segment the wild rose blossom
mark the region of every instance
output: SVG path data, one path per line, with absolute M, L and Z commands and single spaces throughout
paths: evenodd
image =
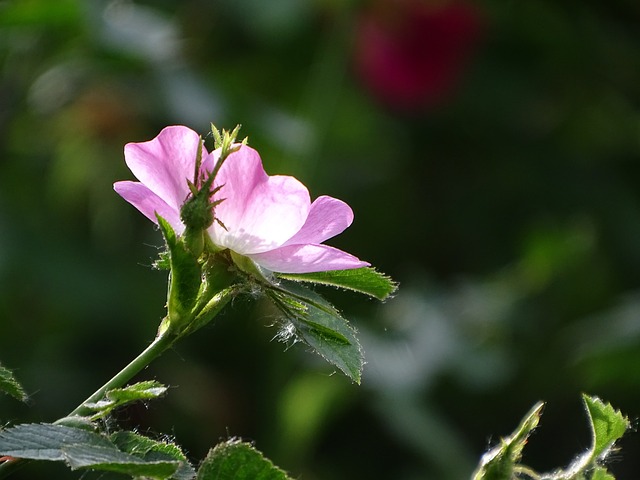
M 222 186 L 211 201 L 225 199 L 215 207 L 215 216 L 217 220 L 206 230 L 214 245 L 247 257 L 265 269 L 283 273 L 304 273 L 364 267 L 370 265 L 343 251 L 323 244 L 324 241 L 344 231 L 353 221 L 353 212 L 347 204 L 329 196 L 320 196 L 312 204 L 307 188 L 294 177 L 280 175 L 270 176 L 265 173 L 259 153 L 247 145 L 238 145 L 238 150 L 230 154 L 220 168 L 211 189 Z M 180 209 L 190 195 L 188 181 L 193 181 L 200 138 L 196 132 L 184 126 L 165 127 L 152 141 L 126 144 L 124 151 L 126 163 L 139 182 L 121 181 L 114 184 L 114 190 L 151 220 L 157 223 L 156 213 L 166 220 L 179 236 L 184 232 L 185 226 L 180 217 Z M 209 152 L 202 146 L 201 173 L 211 172 L 220 156 L 220 149 Z

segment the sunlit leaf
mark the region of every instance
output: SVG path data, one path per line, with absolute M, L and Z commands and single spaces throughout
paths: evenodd
M 195 471 L 184 454 L 178 446 L 172 443 L 154 440 L 130 431 L 124 431 L 113 434 L 110 438 L 113 442 L 121 451 L 140 457 L 146 461 L 177 461 L 180 465 L 177 471 L 170 477 L 175 480 L 192 480 L 195 476 Z
M 19 400 L 23 401 L 27 401 L 27 396 L 23 388 L 18 382 L 12 372 L 1 365 L 0 366 L 0 391 L 9 395 Z
M 589 418 L 593 437 L 592 454 L 593 459 L 599 459 L 605 456 L 614 442 L 621 438 L 630 425 L 629 420 L 619 411 L 614 409 L 609 403 L 605 403 L 597 397 L 591 397 L 583 394 L 583 399 Z
M 179 466 L 179 462 L 172 460 L 146 460 L 117 450 L 113 445 L 106 447 L 88 444 L 73 444 L 62 447 L 66 462 L 73 470 L 87 468 L 95 470 L 118 472 L 136 477 L 141 476 L 156 479 L 167 479 L 174 478 L 174 474 Z
M 532 431 L 538 426 L 541 414 L 544 404 L 540 402 L 533 407 L 523 419 L 517 429 L 509 436 L 500 440 L 500 444 L 495 447 L 483 455 L 479 467 L 474 473 L 473 480 L 512 480 L 515 469 L 522 456 L 522 452 Z
M 250 444 L 236 440 L 231 440 L 219 444 L 210 451 L 200 468 L 197 475 L 197 480 L 290 480 L 286 473 L 275 465 Z
M 628 419 L 609 404 L 602 402 L 599 398 L 583 395 L 583 399 L 588 416 L 592 432 L 592 444 L 591 448 L 579 456 L 565 469 L 556 469 L 552 473 L 541 475 L 536 473 L 528 467 L 519 464 L 522 455 L 522 451 L 532 430 L 538 425 L 543 403 L 537 404 L 525 418 L 517 430 L 510 437 L 503 439 L 499 445 L 485 454 L 482 458 L 480 464 L 473 477 L 474 480 L 508 480 L 519 478 L 523 475 L 527 478 L 537 478 L 549 480 L 614 480 L 614 476 L 609 473 L 602 465 L 613 444 L 622 437 L 630 425 Z
M 269 291 L 270 297 L 287 318 L 280 336 L 282 340 L 291 340 L 291 337 L 308 345 L 329 362 L 337 367 L 354 381 L 359 384 L 364 360 L 364 356 L 354 328 L 337 311 L 334 307 L 319 295 L 307 289 L 293 283 L 283 282 L 278 289 Z
M 385 300 L 397 290 L 397 284 L 389 277 L 369 267 L 355 269 L 341 270 L 308 273 L 302 274 L 278 274 L 278 277 L 290 280 L 333 286 L 358 292 L 374 297 L 380 300 Z

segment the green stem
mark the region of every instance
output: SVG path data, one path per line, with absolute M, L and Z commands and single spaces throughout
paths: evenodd
M 236 295 L 242 290 L 237 284 L 211 295 L 209 300 L 195 312 L 191 312 L 191 323 L 187 325 L 192 328 L 174 328 L 166 317 L 161 324 L 157 335 L 153 342 L 132 361 L 66 416 L 88 416 L 94 411 L 85 405 L 95 403 L 104 398 L 106 392 L 115 388 L 121 388 L 155 359 L 168 349 L 180 338 L 193 332 L 207 323 Z M 17 458 L 0 463 L 0 480 L 5 478 L 17 468 L 24 464 L 26 460 Z M 59 424 L 64 423 L 64 417 L 53 423 Z
M 155 359 L 172 346 L 179 337 L 169 330 L 160 333 L 150 345 L 118 373 L 71 412 L 67 416 L 87 416 L 93 411 L 85 406 L 89 403 L 94 403 L 102 399 L 107 391 L 116 388 L 121 388 Z
M 119 388 L 123 386 L 165 351 L 170 348 L 179 337 L 177 334 L 170 329 L 166 329 L 159 333 L 151 344 L 132 361 L 113 377 L 72 411 L 68 416 L 75 416 L 73 415 L 85 416 L 91 414 L 92 410 L 86 407 L 86 403 L 94 403 L 102 399 L 107 391 L 115 388 Z M 11 473 L 27 462 L 18 458 L 0 463 L 0 479 L 4 479 Z M 53 423 L 60 423 L 61 419 Z

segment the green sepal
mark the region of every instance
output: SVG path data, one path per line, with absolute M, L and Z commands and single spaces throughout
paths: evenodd
M 170 267 L 170 275 L 167 305 L 168 313 L 160 327 L 161 332 L 171 329 L 179 335 L 186 335 L 200 328 L 210 321 L 231 299 L 242 291 L 238 281 L 237 273 L 230 267 L 231 261 L 225 252 L 217 252 L 209 251 L 199 259 L 190 251 L 182 240 L 178 238 L 172 228 L 165 220 L 158 216 L 158 221 L 166 243 Z
M 303 342 L 312 348 L 327 361 L 337 367 L 356 383 L 360 383 L 362 370 L 364 362 L 364 355 L 356 334 L 356 330 L 339 313 L 332 305 L 319 295 L 308 289 L 292 282 L 281 281 L 278 285 L 267 289 L 267 294 L 285 316 L 285 322 L 278 336 L 281 340 L 288 341 L 292 339 Z
M 12 371 L 4 367 L 0 363 L 0 391 L 9 395 L 23 402 L 27 401 L 28 397 L 22 386 L 20 384 L 16 379 Z
M 276 466 L 259 451 L 254 448 L 251 444 L 233 439 L 217 445 L 211 449 L 199 469 L 196 480 L 291 480 L 284 471 Z
M 188 250 L 197 257 L 204 251 L 205 243 L 205 232 L 212 224 L 214 220 L 214 216 L 213 212 L 215 207 L 221 201 L 215 202 L 211 202 L 211 197 L 221 188 L 211 189 L 215 176 L 211 175 L 205 178 L 200 178 L 200 168 L 202 159 L 203 141 L 200 139 L 197 155 L 193 182 L 187 182 L 191 192 L 191 196 L 185 201 L 180 210 L 180 217 L 186 228 L 183 235 L 185 244 Z
M 221 157 L 225 157 L 234 152 L 232 148 L 237 141 L 237 137 L 242 126 L 239 124 L 230 132 L 224 129 L 220 132 L 215 125 L 211 122 L 211 129 L 214 140 L 214 149 L 221 149 Z M 247 145 L 248 139 L 246 137 L 240 142 L 244 145 Z
M 182 334 L 190 334 L 208 324 L 233 298 L 239 294 L 242 290 L 238 285 L 233 285 L 211 295 L 200 297 L 204 300 L 198 306 L 192 320 L 183 331 Z
M 196 303 L 202 279 L 201 268 L 196 257 L 186 248 L 183 242 L 178 239 L 173 229 L 168 222 L 158 215 L 156 215 L 162 233 L 165 240 L 169 257 L 169 262 L 171 270 L 169 284 L 167 306 L 168 313 L 167 317 L 170 327 L 180 331 L 192 318 L 191 312 Z
M 355 269 L 316 272 L 300 274 L 287 274 L 279 273 L 276 275 L 280 278 L 296 281 L 332 286 L 354 291 L 371 296 L 380 300 L 385 300 L 395 293 L 399 285 L 389 277 L 381 273 L 370 267 L 364 267 Z
M 235 269 L 230 267 L 231 262 L 226 252 L 219 252 L 214 254 L 210 254 L 201 266 L 201 273 L 200 286 L 196 302 L 190 313 L 191 317 L 190 323 L 184 327 L 183 334 L 188 334 L 194 332 L 208 323 L 224 308 L 229 301 L 243 291 L 242 280 Z

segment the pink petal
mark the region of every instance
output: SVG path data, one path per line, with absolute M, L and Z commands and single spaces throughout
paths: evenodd
M 157 224 L 156 212 L 170 224 L 178 235 L 182 233 L 185 228 L 180 219 L 179 213 L 176 209 L 169 205 L 146 186 L 139 182 L 125 181 L 121 181 L 114 184 L 114 190 L 126 200 L 134 206 L 149 219 Z
M 289 245 L 262 253 L 250 255 L 248 256 L 261 266 L 269 270 L 282 273 L 305 273 L 335 270 L 351 269 L 369 266 L 370 264 L 360 260 L 354 256 L 335 248 L 325 245 Z
M 226 199 L 215 209 L 215 216 L 225 225 L 226 230 L 215 222 L 209 230 L 212 239 L 217 245 L 226 247 L 240 254 L 250 254 L 268 251 L 280 246 L 300 230 L 308 216 L 310 207 L 310 198 L 307 188 L 295 178 L 287 176 L 269 176 L 265 173 L 258 152 L 247 146 L 242 146 L 239 150 L 229 156 L 219 171 L 215 184 L 223 186 L 214 199 Z
M 199 135 L 189 128 L 182 126 L 171 126 L 165 128 L 152 140 L 140 143 L 130 143 L 125 146 L 125 160 L 128 166 L 137 179 L 160 198 L 169 206 L 179 210 L 189 193 L 187 180 L 193 181 L 196 155 L 200 140 Z M 209 155 L 203 148 L 203 161 Z
M 351 208 L 343 201 L 327 196 L 319 196 L 311 205 L 310 211 L 305 223 L 297 233 L 284 244 L 287 245 L 314 244 L 319 244 L 339 234 L 351 225 L 354 216 Z

